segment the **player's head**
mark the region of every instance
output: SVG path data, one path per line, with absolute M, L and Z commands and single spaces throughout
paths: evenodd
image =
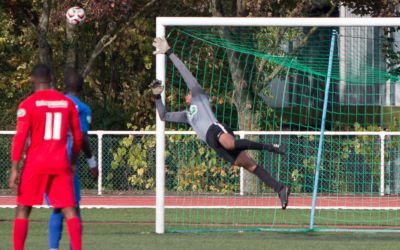
M 189 90 L 187 95 L 185 97 L 185 101 L 186 105 L 191 105 L 192 101 L 192 94 L 191 90 Z
M 64 82 L 67 93 L 68 92 L 78 93 L 82 91 L 83 87 L 84 80 L 82 76 L 78 73 L 74 71 L 70 71 L 68 72 L 67 72 L 64 78 Z
M 49 66 L 45 64 L 41 63 L 39 63 L 34 66 L 31 73 L 31 80 L 34 85 L 35 88 L 50 88 L 53 80 L 53 75 L 51 70 Z

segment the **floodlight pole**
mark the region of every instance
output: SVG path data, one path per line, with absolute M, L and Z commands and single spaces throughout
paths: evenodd
M 165 122 L 163 122 L 158 114 L 158 111 L 156 111 L 156 225 L 155 232 L 158 234 L 163 234 L 165 231 L 165 210 L 164 206 L 165 200 Z M 165 85 L 165 61 L 166 57 L 162 54 L 156 54 L 156 79 L 162 81 L 162 85 Z M 165 37 L 165 26 L 163 25 L 157 20 L 156 29 L 156 37 Z M 162 92 L 161 97 L 162 102 L 165 104 L 165 92 Z

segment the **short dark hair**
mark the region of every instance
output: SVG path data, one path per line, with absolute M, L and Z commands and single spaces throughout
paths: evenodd
M 75 71 L 70 71 L 65 74 L 64 81 L 65 86 L 67 89 L 68 90 L 73 90 L 79 92 L 83 89 L 83 85 L 84 81 L 83 77 L 78 73 Z
M 31 72 L 31 76 L 35 78 L 35 82 L 38 83 L 51 83 L 52 79 L 52 72 L 50 68 L 47 64 L 41 63 L 39 63 L 34 66 Z

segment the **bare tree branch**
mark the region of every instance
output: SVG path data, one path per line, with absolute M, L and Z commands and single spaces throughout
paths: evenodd
M 117 35 L 116 34 L 112 36 L 108 34 L 105 34 L 96 45 L 95 48 L 92 53 L 89 60 L 86 65 L 84 70 L 82 74 L 84 78 L 88 76 L 98 55 L 103 52 L 105 48 L 111 44 L 117 37 Z
M 93 67 L 95 61 L 98 55 L 104 51 L 108 46 L 114 42 L 119 35 L 123 32 L 125 28 L 132 24 L 133 21 L 144 11 L 149 7 L 154 4 L 157 0 L 151 0 L 141 8 L 137 10 L 135 14 L 130 17 L 128 21 L 117 29 L 116 25 L 108 27 L 108 30 L 104 36 L 99 40 L 94 49 L 88 61 L 84 67 L 83 73 L 82 74 L 84 78 L 88 76 L 89 75 Z

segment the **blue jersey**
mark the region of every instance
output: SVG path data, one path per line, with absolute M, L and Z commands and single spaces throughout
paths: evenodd
M 90 107 L 79 99 L 79 98 L 73 95 L 67 94 L 66 96 L 72 100 L 75 104 L 78 111 L 80 123 L 81 132 L 87 134 L 89 130 L 92 118 L 92 113 Z M 75 200 L 78 204 L 80 200 L 80 186 L 78 166 L 79 166 L 77 161 L 74 179 L 74 186 Z M 69 137 L 68 144 L 68 153 L 71 154 L 72 148 L 72 139 L 73 138 Z
M 90 126 L 92 118 L 92 114 L 91 110 L 89 106 L 83 102 L 77 97 L 76 96 L 67 94 L 66 96 L 72 100 L 76 105 L 76 107 L 78 111 L 80 121 L 80 125 L 82 133 L 88 133 Z
M 79 99 L 79 98 L 73 95 L 67 94 L 66 96 L 72 100 L 75 104 L 78 111 L 80 123 L 81 132 L 85 134 L 87 134 L 89 130 L 92 118 L 92 113 L 90 107 Z M 68 143 L 68 153 L 70 156 L 72 148 L 72 143 L 71 138 L 70 136 Z

